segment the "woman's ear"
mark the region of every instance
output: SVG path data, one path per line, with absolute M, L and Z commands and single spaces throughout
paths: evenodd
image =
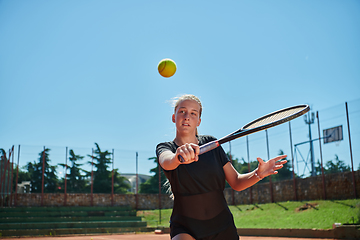
M 199 126 L 201 122 L 201 118 L 199 118 L 197 126 Z
M 172 117 L 172 122 L 175 123 L 175 114 L 173 114 Z

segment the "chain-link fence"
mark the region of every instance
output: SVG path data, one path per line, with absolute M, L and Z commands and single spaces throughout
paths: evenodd
M 295 175 L 302 178 L 321 174 L 321 162 L 326 173 L 345 171 L 351 171 L 353 166 L 355 171 L 360 169 L 360 151 L 358 147 L 360 143 L 360 99 L 359 99 L 321 110 L 311 109 L 309 113 L 288 123 L 269 129 L 266 131 L 256 133 L 244 138 L 233 141 L 228 146 L 224 146 L 225 150 L 231 152 L 234 158 L 244 164 L 256 161 L 256 157 L 260 157 L 264 159 L 268 159 L 277 155 L 281 152 L 288 155 L 289 165 L 289 170 L 294 170 Z M 337 133 L 337 129 L 341 129 L 340 134 L 340 140 L 332 139 Z M 350 142 L 352 147 L 350 149 Z
M 301 178 L 337 172 L 359 170 L 360 166 L 360 152 L 359 148 L 360 140 L 360 99 L 359 99 L 321 110 L 311 109 L 309 113 L 288 123 L 238 139 L 222 146 L 230 154 L 238 170 L 242 167 L 252 170 L 257 166 L 257 156 L 266 160 L 282 153 L 287 154 L 289 162 L 286 168 L 279 171 L 279 177 L 273 177 L 272 181 L 278 181 L 286 179 Z M 106 152 L 106 160 L 101 167 L 96 160 L 100 155 L 96 154 L 97 146 L 86 148 L 72 147 L 20 145 L 22 146 L 13 146 L 1 152 L 0 173 L 0 190 L 2 204 L 12 197 L 12 194 L 21 193 L 43 192 L 48 193 L 64 193 L 65 190 L 69 193 L 90 193 L 94 191 L 93 186 L 100 178 L 94 178 L 94 172 L 105 170 L 112 175 L 109 181 L 104 183 L 101 193 L 114 193 L 114 189 L 121 189 L 113 178 L 123 177 L 128 186 L 124 186 L 128 192 L 138 193 L 140 185 L 151 178 L 157 171 L 157 164 L 154 158 L 154 150 L 144 150 L 134 151 L 122 149 L 108 149 L 104 146 L 99 146 L 100 153 Z M 66 189 L 70 182 L 63 180 L 68 179 L 70 174 L 75 174 L 71 169 L 74 165 L 70 158 L 76 156 L 76 165 L 84 185 L 82 190 Z M 36 172 L 42 172 L 43 162 L 48 170 L 44 172 L 45 177 L 29 178 Z M 51 189 L 51 178 L 56 184 Z M 80 180 L 76 177 L 71 184 Z

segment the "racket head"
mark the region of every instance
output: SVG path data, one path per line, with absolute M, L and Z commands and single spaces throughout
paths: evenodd
M 294 119 L 308 112 L 311 108 L 305 104 L 303 105 L 298 105 L 286 108 L 270 113 L 252 121 L 245 125 L 240 129 L 218 140 L 220 144 L 221 144 L 249 134 L 264 130 L 276 126 Z
M 247 130 L 255 129 L 256 128 L 260 129 L 259 131 L 287 122 L 296 118 L 306 113 L 311 109 L 308 105 L 296 105 L 298 106 L 294 106 L 286 108 L 270 113 L 259 118 L 247 124 L 242 127 L 242 131 Z

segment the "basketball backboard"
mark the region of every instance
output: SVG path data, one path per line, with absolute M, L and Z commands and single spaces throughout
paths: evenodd
M 332 142 L 339 141 L 343 140 L 343 136 L 342 125 L 331 128 L 323 130 L 324 144 Z

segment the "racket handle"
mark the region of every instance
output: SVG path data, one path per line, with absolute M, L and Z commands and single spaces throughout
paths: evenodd
M 200 147 L 200 151 L 199 155 L 200 155 L 207 152 L 212 150 L 216 148 L 220 145 L 218 141 L 216 140 L 205 144 L 201 146 Z
M 200 155 L 207 152 L 212 150 L 218 147 L 219 146 L 220 146 L 219 142 L 216 140 L 211 142 L 210 142 L 200 146 L 200 151 L 199 155 Z M 184 160 L 182 156 L 180 155 L 179 154 L 178 158 L 180 162 L 184 162 Z

